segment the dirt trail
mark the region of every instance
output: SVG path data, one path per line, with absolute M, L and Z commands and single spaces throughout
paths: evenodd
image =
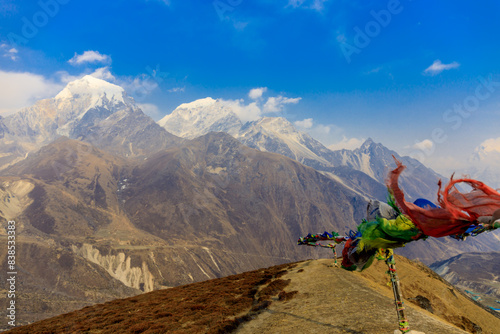
M 253 333 L 314 333 L 393 334 L 397 326 L 397 319 L 394 302 L 384 287 L 373 284 L 367 285 L 367 280 L 358 273 L 352 273 L 332 266 L 333 261 L 328 259 L 308 261 L 299 264 L 282 278 L 291 280 L 285 291 L 299 291 L 292 300 L 281 302 L 275 301 L 261 314 L 253 320 L 240 326 L 236 333 L 240 334 Z M 405 302 L 407 314 L 412 329 L 430 334 L 441 333 L 451 334 L 468 333 L 447 323 L 410 302 Z

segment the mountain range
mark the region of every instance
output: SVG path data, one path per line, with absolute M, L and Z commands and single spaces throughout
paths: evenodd
M 225 276 L 272 265 L 325 256 L 324 251 L 311 248 L 303 249 L 296 246 L 297 238 L 310 232 L 337 231 L 344 233 L 354 228 L 365 215 L 367 199 L 385 199 L 384 177 L 393 164 L 393 155 L 408 166 L 401 184 L 410 198 L 424 197 L 434 199 L 438 175 L 415 160 L 404 157 L 369 139 L 357 150 L 331 151 L 308 135 L 296 130 L 287 119 L 265 117 L 252 122 L 244 122 L 222 101 L 209 98 L 181 105 L 169 116 L 156 123 L 142 111 L 121 87 L 90 76 L 86 76 L 71 83 L 52 99 L 47 99 L 0 119 L 0 221 L 5 228 L 8 220 L 16 219 L 18 229 L 18 264 L 22 289 L 19 295 L 25 306 L 19 315 L 26 323 L 96 303 L 149 291 Z M 467 251 L 498 251 L 498 235 L 490 233 L 470 243 L 434 239 L 412 243 L 404 250 L 412 257 L 428 263 Z M 6 248 L 0 248 L 0 258 L 6 263 Z M 6 239 L 5 231 L 0 228 L 0 238 Z
M 234 109 L 233 105 L 223 100 L 215 100 L 211 98 L 205 98 L 190 103 L 182 104 L 170 114 L 161 119 L 158 123 L 168 131 L 177 136 L 188 139 L 192 139 L 214 131 L 224 132 L 229 134 L 245 145 L 266 152 L 272 152 L 291 158 L 335 178 L 362 195 L 374 198 L 385 199 L 386 193 L 384 183 L 390 166 L 395 166 L 393 156 L 402 161 L 407 167 L 406 173 L 402 175 L 401 183 L 410 199 L 419 197 L 434 198 L 437 192 L 437 181 L 442 177 L 426 167 L 416 160 L 408 157 L 403 157 L 370 139 L 366 140 L 359 149 L 332 151 L 306 133 L 299 131 L 286 119 L 282 117 L 262 117 L 257 120 L 249 122 L 242 122 Z M 362 172 L 383 186 L 367 191 L 367 187 L 359 187 L 360 174 L 355 171 Z
M 457 255 L 446 260 L 435 262 L 429 267 L 450 283 L 467 292 L 470 296 L 481 300 L 483 304 L 487 305 L 494 308 L 500 308 L 499 299 L 500 301 L 500 253 L 496 252 L 490 253 L 482 252 L 484 253 L 469 253 Z
M 135 104 L 134 100 L 120 87 L 89 75 L 71 82 L 58 94 L 53 98 L 39 101 L 30 107 L 24 108 L 13 114 L 0 119 L 0 170 L 25 158 L 28 154 L 32 153 L 62 136 L 87 142 L 99 148 L 104 148 L 109 152 L 123 156 L 143 156 L 163 149 L 178 143 L 180 139 L 163 130 Z

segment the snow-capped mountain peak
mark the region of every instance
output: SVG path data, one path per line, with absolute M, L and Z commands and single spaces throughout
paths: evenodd
M 56 102 L 61 102 L 67 100 L 79 100 L 86 99 L 89 106 L 103 106 L 106 102 L 114 104 L 126 104 L 131 102 L 127 96 L 123 88 L 114 84 L 108 82 L 94 77 L 90 75 L 87 75 L 82 78 L 71 82 L 58 94 L 54 98 Z
M 210 97 L 206 97 L 206 98 L 196 100 L 192 102 L 188 103 L 184 103 L 177 107 L 176 109 L 197 109 L 209 107 L 217 102 L 218 101 Z
M 84 77 L 71 82 L 58 94 L 53 98 L 38 101 L 34 105 L 24 108 L 13 114 L 0 120 L 0 156 L 9 150 L 17 153 L 12 155 L 11 162 L 21 158 L 27 153 L 37 149 L 61 136 L 87 141 L 100 148 L 104 148 L 126 156 L 136 156 L 168 146 L 177 139 L 160 127 L 149 117 L 145 115 L 135 103 L 133 99 L 126 94 L 123 88 L 103 80 L 90 76 Z
M 181 105 L 157 123 L 169 132 L 184 138 L 192 139 L 214 131 L 228 133 L 246 145 L 264 151 L 268 151 L 282 154 L 301 162 L 309 161 L 316 166 L 332 166 L 325 157 L 332 152 L 305 133 L 298 131 L 289 120 L 282 117 L 262 117 L 255 121 L 243 123 L 234 109 L 235 105 L 223 100 L 215 100 L 211 98 L 205 98 Z
M 256 123 L 265 129 L 277 133 L 283 134 L 300 133 L 295 128 L 290 121 L 283 117 L 264 117 L 259 120 Z
M 53 139 L 57 136 L 62 135 L 70 137 L 75 137 L 77 133 L 82 133 L 89 127 L 117 112 L 127 110 L 139 110 L 132 98 L 128 97 L 123 88 L 103 80 L 87 75 L 69 83 L 62 91 L 53 98 L 38 101 L 32 106 L 25 108 L 10 116 L 6 121 L 11 132 L 17 136 L 26 136 L 37 137 L 36 141 L 44 142 Z
M 182 104 L 178 107 L 170 114 L 161 119 L 158 124 L 163 127 L 169 132 L 175 135 L 185 138 L 192 139 L 211 132 L 225 132 L 230 134 L 236 136 L 242 125 L 241 121 L 232 108 L 220 100 L 216 100 L 210 97 L 197 100 L 190 103 L 186 103 Z
M 376 144 L 373 140 L 372 138 L 368 138 L 359 148 L 360 151 L 365 151 L 369 149 L 372 145 Z

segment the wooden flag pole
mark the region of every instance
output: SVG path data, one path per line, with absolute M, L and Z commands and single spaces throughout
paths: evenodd
M 403 333 L 407 333 L 410 331 L 409 324 L 404 312 L 405 308 L 400 285 L 396 270 L 394 257 L 392 251 L 393 250 L 386 250 L 386 263 L 389 269 L 388 273 L 389 273 L 393 290 L 395 300 L 395 304 L 397 312 L 399 325 L 399 330 Z

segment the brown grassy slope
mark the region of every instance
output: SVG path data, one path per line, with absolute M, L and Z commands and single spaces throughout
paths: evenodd
M 274 303 L 253 321 L 244 324 L 235 332 L 239 334 L 256 333 L 289 333 L 293 332 L 310 333 L 336 333 L 379 334 L 392 333 L 397 327 L 397 317 L 391 288 L 387 285 L 389 278 L 386 273 L 387 269 L 384 262 L 377 262 L 366 271 L 359 273 L 346 271 L 332 266 L 333 260 L 304 261 L 283 278 L 292 279 L 286 290 L 297 290 L 298 292 L 292 301 L 283 303 Z M 434 314 L 427 311 L 407 300 L 405 304 L 407 316 L 412 329 L 430 334 L 443 333 L 474 333 L 473 323 L 482 328 L 482 333 L 496 334 L 500 325 L 500 319 L 478 306 L 473 302 L 456 291 L 456 296 L 449 290 L 453 288 L 426 268 L 401 257 L 397 257 L 397 268 L 400 275 L 405 296 L 409 298 L 420 295 L 430 300 Z
M 289 282 L 279 278 L 295 265 L 287 264 L 267 269 L 263 269 L 227 277 L 144 294 L 131 298 L 123 299 L 87 307 L 80 310 L 48 319 L 29 325 L 13 329 L 8 333 L 103 333 L 226 333 L 237 327 L 239 323 L 249 320 L 270 304 L 270 297 L 279 294 Z M 284 300 L 294 294 L 281 293 L 280 297 Z
M 432 309 L 433 314 L 461 328 L 473 333 L 479 332 L 477 326 L 481 327 L 483 333 L 499 333 L 500 319 L 494 316 L 488 311 L 480 307 L 474 302 L 427 267 L 409 260 L 403 257 L 397 257 L 397 262 L 396 266 L 405 298 L 418 305 L 425 306 L 429 309 Z M 388 281 L 387 275 L 385 275 L 386 266 L 383 261 L 377 261 L 374 265 L 360 275 L 372 282 L 381 282 Z M 385 290 L 387 296 L 392 296 L 392 291 L 387 286 Z
M 384 262 L 378 262 L 363 273 L 353 273 L 334 267 L 331 259 L 305 261 L 292 265 L 285 265 L 149 293 L 134 297 L 85 308 L 81 310 L 14 329 L 8 333 L 221 333 L 317 333 L 392 334 L 397 327 L 397 319 L 393 300 Z M 421 296 L 429 301 L 433 314 L 410 302 L 406 301 L 406 309 L 411 328 L 429 334 L 440 333 L 453 334 L 473 333 L 494 334 L 500 326 L 500 319 L 478 306 L 425 267 L 398 256 L 397 265 L 405 295 L 409 298 Z

